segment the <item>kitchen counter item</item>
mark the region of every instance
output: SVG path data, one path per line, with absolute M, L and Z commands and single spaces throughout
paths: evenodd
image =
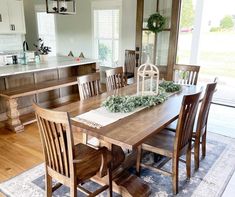
M 73 57 L 63 56 L 57 56 L 55 57 L 48 57 L 48 59 L 47 61 L 43 63 L 41 62 L 37 64 L 35 62 L 33 63 L 27 63 L 27 65 L 19 65 L 21 64 L 13 65 L 9 65 L 0 67 L 0 77 L 8 76 L 13 75 L 19 74 L 26 73 L 41 71 L 50 70 L 58 68 L 63 68 L 82 65 L 94 63 L 96 63 L 98 62 L 98 60 L 86 58 L 84 59 L 79 59 L 79 61 L 75 60 L 77 59 Z

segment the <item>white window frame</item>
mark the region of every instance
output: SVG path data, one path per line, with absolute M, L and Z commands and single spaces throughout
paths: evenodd
M 46 12 L 46 9 L 44 5 L 35 5 L 34 9 L 35 11 L 35 18 L 37 30 L 37 38 L 39 38 L 38 22 L 37 13 L 42 12 Z M 56 25 L 56 18 L 54 14 L 55 33 L 55 44 L 56 48 L 55 55 L 59 54 L 58 53 L 58 49 L 57 51 L 58 48 L 57 39 L 57 34 L 56 30 L 57 32 Z M 36 43 L 36 40 L 35 41 Z
M 95 24 L 94 17 L 94 11 L 97 10 L 111 10 L 118 9 L 119 11 L 119 38 L 117 39 L 113 39 L 112 42 L 113 42 L 116 40 L 120 41 L 119 42 L 118 61 L 122 60 L 121 59 L 121 35 L 122 29 L 121 31 L 122 23 L 122 0 L 94 0 L 93 2 L 92 0 L 91 8 L 92 18 L 91 16 L 92 24 L 92 54 L 93 58 L 97 58 L 97 47 L 94 28 Z M 100 38 L 104 40 L 110 40 L 105 38 L 104 38 Z M 110 67 L 115 67 L 112 65 L 110 65 Z M 114 47 L 114 44 L 111 45 Z M 111 50 L 114 51 L 114 49 Z M 118 63 L 119 65 L 119 62 Z

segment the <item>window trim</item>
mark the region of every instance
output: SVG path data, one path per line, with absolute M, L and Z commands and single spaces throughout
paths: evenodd
M 122 28 L 121 30 L 122 24 L 122 0 L 96 0 L 92 2 L 91 7 L 91 15 L 92 33 L 92 54 L 93 58 L 96 58 L 97 45 L 96 40 L 97 40 L 95 36 L 95 30 L 94 11 L 97 10 L 109 10 L 118 9 L 119 11 L 119 38 L 117 39 L 113 39 L 113 41 L 115 40 L 119 40 L 119 44 L 118 59 L 118 63 L 121 59 L 121 53 L 122 45 L 121 47 L 122 41 L 121 43 L 122 37 Z M 113 47 L 115 46 L 113 45 L 112 45 Z M 112 67 L 114 66 L 112 65 L 111 65 Z M 104 39 L 106 39 L 105 37 Z

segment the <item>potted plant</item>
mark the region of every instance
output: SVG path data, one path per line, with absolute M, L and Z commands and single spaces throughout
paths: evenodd
M 49 52 L 51 52 L 51 47 L 45 46 L 44 47 L 44 42 L 40 37 L 38 40 L 38 44 L 34 44 L 35 48 L 36 46 L 36 51 L 37 55 L 40 55 L 40 60 L 44 62 L 47 60 L 47 55 L 48 57 Z

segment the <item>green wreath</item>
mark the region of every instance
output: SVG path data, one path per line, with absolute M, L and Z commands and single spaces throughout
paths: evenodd
M 166 18 L 159 14 L 160 13 L 156 13 L 151 15 L 150 16 L 147 22 L 147 26 L 149 30 L 155 33 L 157 33 L 163 31 L 166 21 Z

